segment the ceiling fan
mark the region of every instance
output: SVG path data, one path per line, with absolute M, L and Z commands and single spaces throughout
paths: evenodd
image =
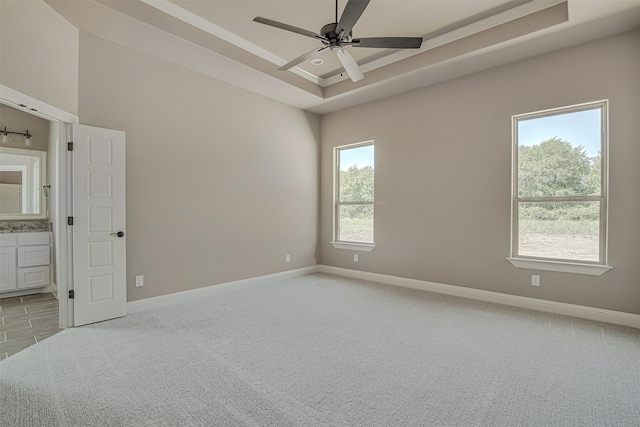
M 256 17 L 253 21 L 320 40 L 324 46 L 313 50 L 298 57 L 277 69 L 280 70 L 287 70 L 305 61 L 314 57 L 321 52 L 328 49 L 336 53 L 347 74 L 355 82 L 361 80 L 364 76 L 359 66 L 351 55 L 344 47 L 347 46 L 369 48 L 402 49 L 415 49 L 420 48 L 423 40 L 421 37 L 390 37 L 352 38 L 352 30 L 371 0 L 349 0 L 338 22 L 338 0 L 336 0 L 336 22 L 327 24 L 320 29 L 320 34 L 300 28 L 261 17 Z

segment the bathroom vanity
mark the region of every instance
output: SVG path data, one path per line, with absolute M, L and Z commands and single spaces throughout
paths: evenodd
M 45 230 L 45 232 L 20 232 L 0 233 L 0 293 L 34 290 L 36 292 L 51 283 L 52 233 Z

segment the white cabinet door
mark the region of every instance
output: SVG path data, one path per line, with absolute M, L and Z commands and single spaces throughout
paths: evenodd
M 46 286 L 50 284 L 50 267 L 48 266 L 42 266 L 22 268 L 17 268 L 17 285 L 18 289 L 23 289 Z
M 17 289 L 16 274 L 16 247 L 0 247 L 0 291 L 9 291 Z
M 126 315 L 126 251 L 125 220 L 125 132 L 78 125 L 74 125 L 73 166 L 73 217 L 74 325 L 77 326 L 101 321 Z

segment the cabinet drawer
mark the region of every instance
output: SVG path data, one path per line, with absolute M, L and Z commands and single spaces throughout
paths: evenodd
M 50 241 L 50 232 L 30 232 L 28 233 L 22 233 L 18 234 L 18 246 L 35 245 L 49 245 Z
M 0 247 L 12 247 L 17 246 L 17 236 L 16 234 L 8 233 L 0 233 Z
M 17 268 L 18 284 L 18 289 L 46 286 L 50 283 L 50 266 L 41 266 L 39 267 Z
M 50 264 L 50 245 L 44 246 L 32 246 L 18 247 L 18 267 L 44 266 Z

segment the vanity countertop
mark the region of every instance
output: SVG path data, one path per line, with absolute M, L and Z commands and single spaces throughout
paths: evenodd
M 34 232 L 47 232 L 52 230 L 50 224 L 47 220 L 29 221 L 18 221 L 8 220 L 6 221 L 0 221 L 0 233 L 11 233 Z

